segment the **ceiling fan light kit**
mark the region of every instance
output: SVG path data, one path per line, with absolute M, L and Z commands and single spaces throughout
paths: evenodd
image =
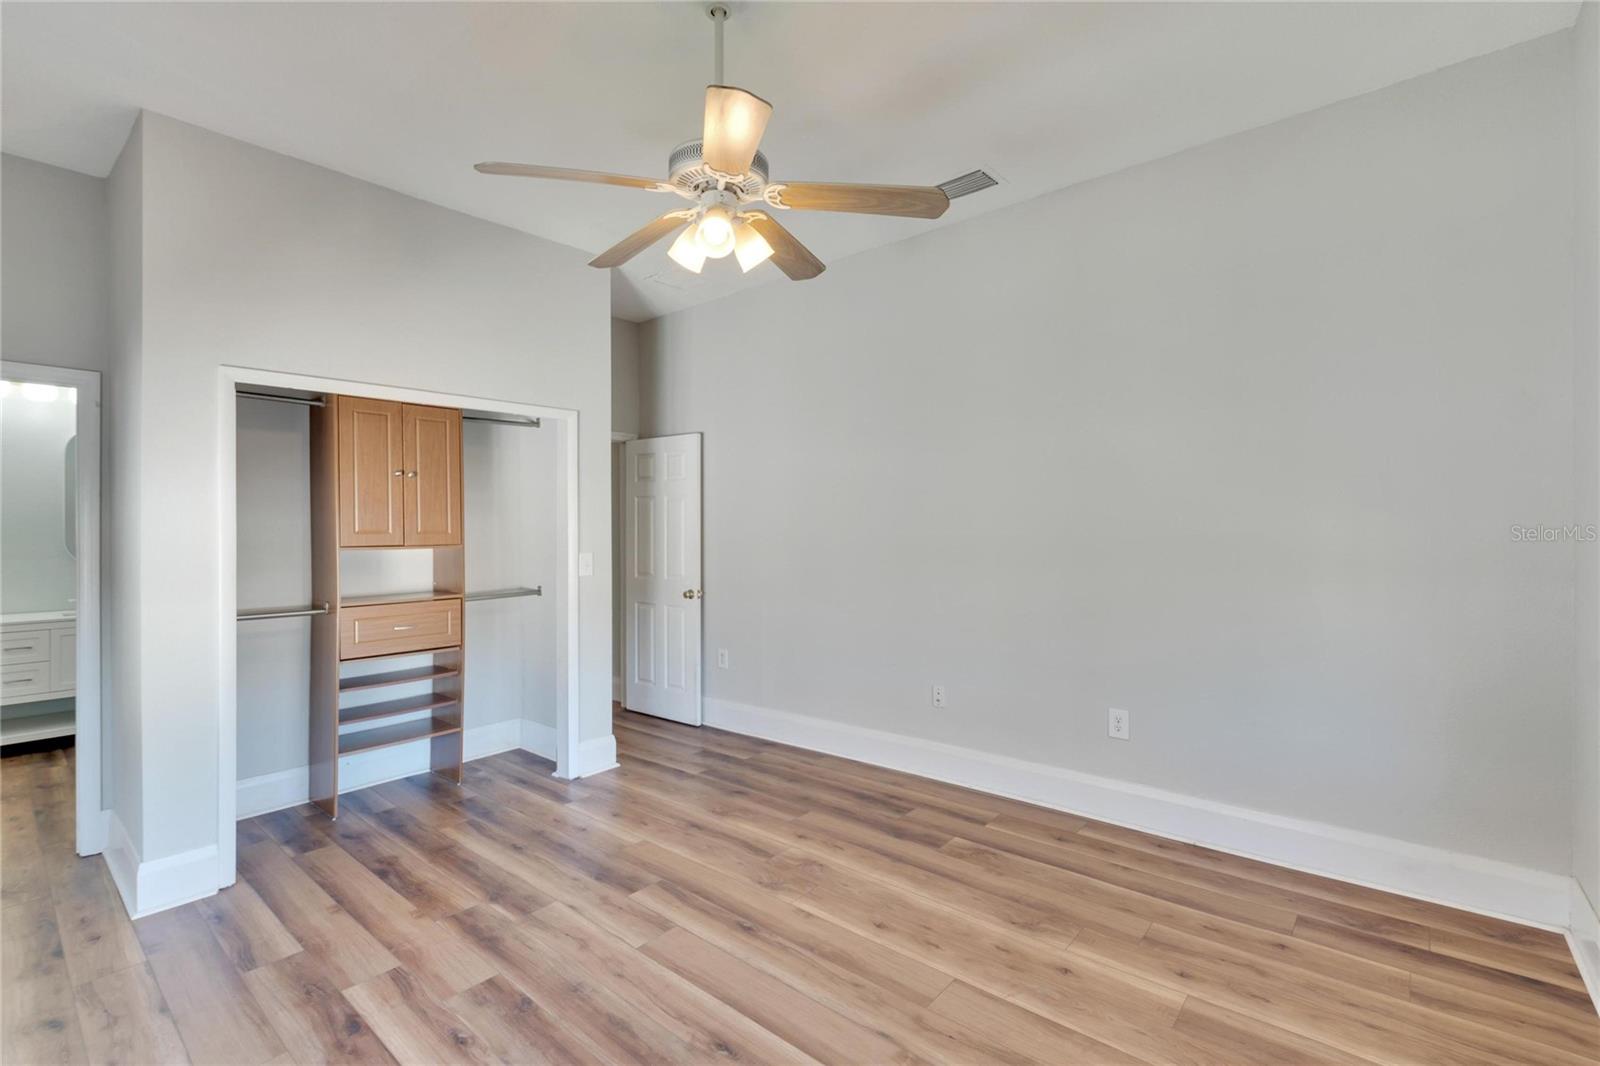
M 677 194 L 694 206 L 666 213 L 593 259 L 589 265 L 604 269 L 619 266 L 676 230 L 680 231 L 667 252 L 672 261 L 698 275 L 707 260 L 733 255 L 745 273 L 769 259 L 793 281 L 817 277 L 826 267 L 771 215 L 773 211 L 810 210 L 934 219 L 940 217 L 950 204 L 945 190 L 935 186 L 913 186 L 770 182 L 768 161 L 758 148 L 774 108 L 755 93 L 723 83 L 723 27 L 730 13 L 723 4 L 713 4 L 706 10 L 715 27 L 715 78 L 707 88 L 701 139 L 680 144 L 669 156 L 667 180 L 527 164 L 484 162 L 475 167 L 481 173 L 605 184 Z

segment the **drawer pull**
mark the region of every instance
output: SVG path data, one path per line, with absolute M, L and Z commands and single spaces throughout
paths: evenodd
M 408 625 L 396 625 L 392 627 L 393 631 L 398 632 L 411 630 L 417 627 L 413 624 Z

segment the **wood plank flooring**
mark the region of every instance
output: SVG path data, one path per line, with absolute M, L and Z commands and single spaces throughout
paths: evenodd
M 7 757 L 0 766 L 0 811 L 4 818 L 0 982 L 4 1063 L 717 1063 L 1600 1063 L 1600 1024 L 1561 936 L 1225 855 L 877 768 L 707 729 L 695 730 L 623 712 L 616 716 L 622 768 L 576 784 L 553 780 L 547 762 L 518 751 L 468 763 L 462 787 L 425 775 L 346 795 L 335 823 L 308 805 L 239 823 L 239 884 L 210 899 L 130 923 L 101 860 L 72 856 L 71 750 Z

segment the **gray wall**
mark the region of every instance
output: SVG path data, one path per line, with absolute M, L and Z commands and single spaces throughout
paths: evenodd
M 1575 336 L 1577 352 L 1575 380 L 1577 517 L 1584 523 L 1600 523 L 1600 301 L 1600 271 L 1597 267 L 1600 231 L 1596 200 L 1600 195 L 1600 48 L 1600 5 L 1590 0 L 1583 4 L 1573 35 L 1574 98 L 1576 102 L 1576 207 Z M 1591 904 L 1600 913 L 1600 543 L 1578 544 L 1577 600 L 1577 741 L 1574 745 L 1575 769 L 1573 869 Z
M 221 839 L 216 816 L 220 648 L 214 616 L 222 581 L 214 519 L 221 507 L 217 477 L 220 365 L 235 365 L 550 405 L 579 411 L 579 549 L 595 554 L 596 574 L 570 585 L 578 599 L 581 702 L 572 716 L 580 740 L 609 736 L 611 602 L 608 451 L 610 428 L 609 287 L 605 274 L 584 268 L 584 253 L 430 205 L 354 179 L 147 112 L 135 132 L 138 196 L 123 204 L 113 195 L 114 224 L 142 223 L 136 316 L 140 353 L 132 362 L 134 382 L 123 402 L 135 412 L 116 435 L 131 468 L 114 517 L 123 552 L 135 564 L 137 588 L 123 601 L 138 623 L 131 631 L 118 627 L 120 653 L 138 665 L 123 709 L 145 742 L 138 756 L 138 809 L 122 817 L 145 862 L 209 846 Z
M 639 327 L 637 323 L 619 319 L 611 319 L 612 427 L 615 432 L 638 433 L 640 413 L 639 380 Z
M 704 433 L 706 658 L 728 647 L 732 669 L 707 668 L 707 696 L 888 730 L 1565 873 L 1570 864 L 1574 547 L 1514 542 L 1509 527 L 1573 520 L 1570 40 L 1560 34 L 837 263 L 815 282 L 777 284 L 649 323 L 642 329 L 643 431 Z M 1109 706 L 1132 711 L 1132 741 L 1106 738 Z M 932 683 L 948 686 L 949 707 L 930 709 Z
M 143 269 L 145 220 L 143 159 L 145 122 L 138 119 L 107 181 L 110 216 L 112 347 L 102 433 L 109 461 L 102 534 L 109 557 L 103 572 L 104 612 L 110 619 L 102 638 L 105 699 L 102 703 L 105 780 L 101 791 L 135 845 L 143 839 L 143 735 L 140 649 L 142 644 L 140 551 L 143 535 L 134 519 L 140 498 L 142 369 L 144 361 Z
M 0 156 L 0 269 L 6 282 L 0 290 L 0 339 L 5 359 L 104 372 L 112 349 L 109 244 L 109 211 L 107 181 L 6 154 Z
M 639 376 L 639 327 L 637 323 L 613 318 L 611 355 L 612 377 L 612 422 L 614 431 L 638 434 L 640 415 Z M 613 589 L 612 621 L 613 675 L 620 682 L 623 666 L 622 623 L 622 578 L 620 552 L 622 540 L 621 517 L 624 512 L 621 495 L 621 443 L 614 443 L 611 448 L 612 533 L 613 551 L 612 585 Z

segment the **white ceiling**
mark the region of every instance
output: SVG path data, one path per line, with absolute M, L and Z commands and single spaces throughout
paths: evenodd
M 711 80 L 711 25 L 699 4 L 414 4 L 410 3 L 6 4 L 0 9 L 3 55 L 0 144 L 8 152 L 95 175 L 106 175 L 142 107 L 486 219 L 595 253 L 680 201 L 636 190 L 481 176 L 470 165 L 490 158 L 663 177 L 670 148 L 698 135 L 704 85 Z M 979 167 L 1001 178 L 1001 186 L 956 202 L 940 222 L 796 212 L 784 222 L 826 262 L 1571 26 L 1576 3 L 1435 3 L 735 4 L 727 30 L 727 79 L 775 103 L 764 146 L 777 179 L 933 184 Z M 770 265 L 742 277 L 732 259 L 710 263 L 699 279 L 670 265 L 662 244 L 613 274 L 614 312 L 640 321 L 757 284 L 790 284 Z

